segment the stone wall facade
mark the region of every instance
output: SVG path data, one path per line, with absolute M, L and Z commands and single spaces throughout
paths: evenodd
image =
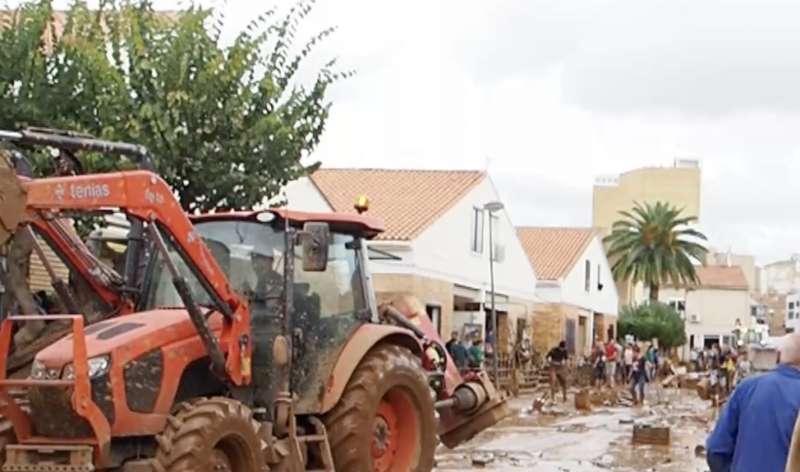
M 389 302 L 402 296 L 413 296 L 423 305 L 434 305 L 441 308 L 441 319 L 440 334 L 443 340 L 447 340 L 454 326 L 453 320 L 454 304 L 453 284 L 443 280 L 408 274 L 373 274 L 377 303 Z M 535 304 L 524 300 L 514 299 L 507 302 L 498 303 L 498 328 L 499 334 L 498 349 L 501 354 L 511 354 L 517 339 L 517 333 L 521 318 L 525 320 L 524 325 L 529 338 L 534 334 Z
M 567 320 L 573 320 L 575 331 L 573 335 L 577 341 L 578 335 L 577 331 L 578 327 L 579 311 L 576 307 L 572 307 L 568 305 L 552 303 L 553 304 L 537 304 L 535 307 L 532 326 L 533 332 L 533 341 L 534 349 L 543 356 L 561 341 L 567 339 Z
M 440 335 L 445 339 L 449 338 L 453 313 L 453 284 L 447 281 L 407 274 L 373 274 L 373 282 L 378 304 L 390 301 L 404 295 L 410 295 L 415 297 L 424 305 L 434 305 L 441 308 L 441 322 Z

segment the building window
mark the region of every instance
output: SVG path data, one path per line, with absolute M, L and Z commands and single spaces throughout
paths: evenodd
M 598 263 L 597 268 L 597 280 L 598 288 L 599 290 L 602 284 L 601 271 L 601 267 Z
M 500 243 L 500 230 L 499 232 L 500 219 L 499 215 L 490 212 L 491 224 L 492 238 L 493 248 L 492 248 L 494 260 L 496 262 L 502 262 L 504 254 L 504 247 Z
M 426 312 L 428 316 L 440 337 L 442 336 L 441 327 L 441 306 L 434 304 L 426 304 Z
M 591 263 L 588 259 L 585 262 L 585 290 L 586 292 L 590 292 L 591 288 Z
M 672 308 L 678 313 L 682 315 L 684 315 L 686 309 L 684 300 L 676 299 L 672 299 L 674 300 L 669 301 L 668 305 Z
M 474 253 L 481 254 L 483 253 L 483 239 L 484 213 L 482 209 L 475 207 L 473 209 L 471 242 L 471 249 Z

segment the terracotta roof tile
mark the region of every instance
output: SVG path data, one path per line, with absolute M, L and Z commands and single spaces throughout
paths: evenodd
M 385 224 L 387 230 L 376 239 L 411 241 L 446 212 L 470 190 L 483 180 L 486 174 L 481 171 L 366 169 L 320 169 L 311 175 L 311 179 L 335 212 L 355 213 L 353 205 L 357 196 L 363 194 L 370 199 L 370 215 L 381 218 Z
M 558 280 L 567 275 L 586 248 L 596 233 L 593 229 L 587 228 L 524 227 L 518 227 L 516 233 L 537 275 L 540 280 Z
M 743 271 L 740 266 L 701 266 L 696 268 L 697 274 L 700 280 L 700 287 L 705 288 L 713 288 L 729 290 L 748 290 L 749 286 Z

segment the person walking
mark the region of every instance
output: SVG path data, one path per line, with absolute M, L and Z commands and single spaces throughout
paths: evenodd
M 690 361 L 693 367 L 693 371 L 697 372 L 700 371 L 700 355 L 697 348 L 696 347 L 691 349 L 690 354 Z
M 561 341 L 558 346 L 550 350 L 546 356 L 549 366 L 549 371 L 551 395 L 551 399 L 555 401 L 555 397 L 558 383 L 561 388 L 563 401 L 566 402 L 567 398 L 566 369 L 566 365 L 569 356 L 566 347 L 565 341 Z
M 737 382 L 736 375 L 737 371 L 736 366 L 738 362 L 738 357 L 736 351 L 731 351 L 727 356 L 724 366 L 724 370 L 726 381 L 726 394 L 730 394 L 733 390 Z
M 737 365 L 737 375 L 738 383 L 740 383 L 745 379 L 750 376 L 752 370 L 752 366 L 751 362 L 747 353 L 743 353 L 739 358 Z
M 593 379 L 593 383 L 595 387 L 599 388 L 605 383 L 606 369 L 605 349 L 603 343 L 599 342 L 595 346 L 592 351 Z
M 627 379 L 625 371 L 624 356 L 624 350 L 622 345 L 620 342 L 616 342 L 615 344 L 617 352 L 617 365 L 616 370 L 618 381 L 620 385 L 624 385 L 627 383 Z
M 476 338 L 473 342 L 471 347 L 468 350 L 468 364 L 470 369 L 478 370 L 482 368 L 484 361 L 484 356 L 483 343 L 481 338 Z
M 709 352 L 708 357 L 707 367 L 709 370 L 709 381 L 711 388 L 711 393 L 717 398 L 721 392 L 721 385 L 722 379 L 720 378 L 721 370 L 720 357 L 721 355 L 719 345 L 715 343 Z
M 786 336 L 779 347 L 780 364 L 770 372 L 744 380 L 734 391 L 722 411 L 715 427 L 706 442 L 708 464 L 712 472 L 742 471 L 781 472 L 799 469 L 786 467 L 793 430 L 800 406 L 800 333 L 794 333 Z
M 626 382 L 630 380 L 634 359 L 634 351 L 633 347 L 631 343 L 627 343 L 623 355 L 624 364 L 625 378 Z
M 605 347 L 606 365 L 606 378 L 608 383 L 611 388 L 615 387 L 616 370 L 619 357 L 619 353 L 616 342 L 613 340 L 609 340 Z
M 446 344 L 446 348 L 458 370 L 463 371 L 468 368 L 469 358 L 468 351 L 460 341 L 458 331 L 453 331 L 451 334 L 451 338 Z
M 640 350 L 639 346 L 634 346 L 632 350 L 634 359 L 631 370 L 631 391 L 635 405 L 639 405 L 643 404 L 645 393 L 645 384 L 647 381 L 647 362 L 646 357 Z
M 645 356 L 647 376 L 647 380 L 650 381 L 654 378 L 653 371 L 654 373 L 655 357 L 655 350 L 654 346 L 650 343 L 644 355 Z

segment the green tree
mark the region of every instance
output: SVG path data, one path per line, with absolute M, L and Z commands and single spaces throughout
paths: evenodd
M 611 234 L 603 240 L 609 246 L 608 257 L 613 261 L 612 270 L 616 281 L 628 281 L 644 283 L 649 289 L 649 298 L 652 303 L 657 302 L 661 285 L 670 281 L 673 285 L 694 284 L 698 283 L 694 262 L 704 262 L 708 249 L 701 243 L 707 239 L 702 233 L 688 226 L 697 219 L 692 216 L 683 216 L 678 208 L 662 202 L 642 205 L 637 203 L 631 211 L 619 212 L 624 218 L 614 223 Z
M 632 335 L 641 340 L 658 339 L 659 346 L 664 349 L 668 349 L 680 346 L 686 343 L 685 324 L 678 313 L 670 306 L 660 303 L 652 303 L 635 307 L 627 306 L 622 309 L 618 322 L 618 331 L 621 336 Z
M 350 74 L 334 71 L 334 60 L 327 63 L 307 80 L 301 80 L 297 73 L 311 52 L 335 30 L 329 27 L 299 45 L 298 30 L 315 2 L 302 0 L 280 16 L 274 9 L 258 16 L 231 41 L 221 41 L 224 15 L 211 9 L 191 8 L 175 13 L 156 12 L 149 0 L 101 1 L 98 9 L 90 10 L 84 1 L 75 1 L 65 13 L 54 13 L 51 0 L 25 1 L 17 10 L 0 18 L 0 127 L 46 126 L 77 130 L 107 139 L 136 142 L 151 149 L 158 172 L 169 182 L 187 211 L 249 208 L 276 194 L 284 184 L 314 169 L 319 163 L 307 165 L 300 163 L 318 144 L 331 108 L 326 95 L 330 84 Z M 131 164 L 95 155 L 83 157 L 88 171 L 105 171 Z M 49 159 L 35 159 L 38 173 L 47 173 Z

